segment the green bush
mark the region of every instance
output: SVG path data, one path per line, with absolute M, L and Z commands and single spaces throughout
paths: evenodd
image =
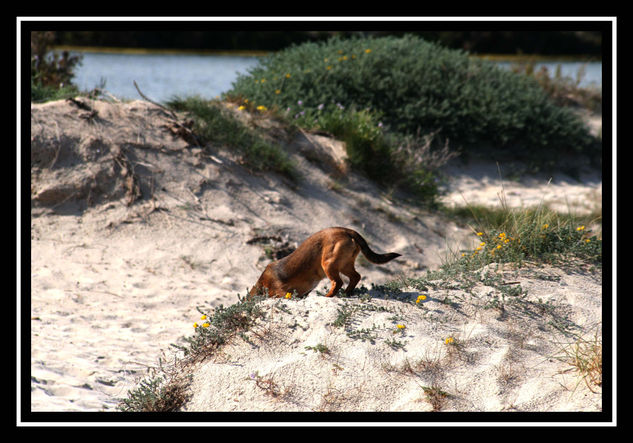
M 286 153 L 278 146 L 267 141 L 256 131 L 247 127 L 226 109 L 216 101 L 210 101 L 197 97 L 180 98 L 175 97 L 166 104 L 172 109 L 188 113 L 194 119 L 194 132 L 205 142 L 212 142 L 225 147 L 230 147 L 242 155 L 246 164 L 257 170 L 271 170 L 279 173 L 293 180 L 298 180 L 297 171 Z
M 53 100 L 70 97 L 78 93 L 78 89 L 72 83 L 75 67 L 81 60 L 81 56 L 77 55 L 70 55 L 69 51 L 64 51 L 61 55 L 51 52 L 50 48 L 54 41 L 55 32 L 31 32 L 31 101 L 38 101 Z
M 447 49 L 414 36 L 399 37 L 333 39 L 323 42 L 297 45 L 264 58 L 260 64 L 244 75 L 240 75 L 227 95 L 234 99 L 244 99 L 299 118 L 320 108 L 324 113 L 333 112 L 340 106 L 346 109 L 368 110 L 380 116 L 385 130 L 392 133 L 423 136 L 433 133 L 438 141 L 449 139 L 452 147 L 472 152 L 484 146 L 499 149 L 506 154 L 552 165 L 560 152 L 594 154 L 599 148 L 597 142 L 574 113 L 553 103 L 533 78 L 502 69 L 490 62 L 471 58 L 463 51 Z

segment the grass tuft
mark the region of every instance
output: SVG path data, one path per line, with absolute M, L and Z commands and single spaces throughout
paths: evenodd
M 246 126 L 241 122 L 217 101 L 203 99 L 199 97 L 177 98 L 170 100 L 167 104 L 171 109 L 189 114 L 194 119 L 194 131 L 203 142 L 216 144 L 222 147 L 233 150 L 241 155 L 247 165 L 256 170 L 273 171 L 294 180 L 298 179 L 297 171 L 284 150 L 279 146 L 267 141 L 257 131 Z

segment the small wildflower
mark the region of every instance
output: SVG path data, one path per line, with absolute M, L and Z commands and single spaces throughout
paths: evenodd
M 288 72 L 285 76 L 285 78 L 290 78 L 291 76 L 290 72 L 289 74 Z
M 419 295 L 416 300 L 416 303 L 420 303 L 422 301 L 426 300 L 427 297 L 424 295 Z
M 286 299 L 291 299 L 292 295 L 290 292 L 287 292 L 285 296 Z
M 277 95 L 281 93 L 281 90 L 280 89 L 276 89 L 275 91 L 275 95 L 276 93 Z
M 480 245 L 481 246 L 485 246 L 486 243 L 485 242 L 481 242 Z
M 585 243 L 588 243 L 592 240 L 589 239 L 585 239 Z
M 332 68 L 331 64 L 330 66 L 329 64 L 326 68 L 327 70 L 331 70 Z
M 261 83 L 265 83 L 266 81 L 265 77 L 264 79 L 263 77 L 260 81 Z
M 453 337 L 449 337 L 445 339 L 445 344 L 450 345 L 448 344 L 453 344 L 455 341 Z
M 203 326 L 201 327 L 206 328 L 210 326 L 210 323 L 206 322 L 201 325 Z
M 319 104 L 317 107 L 318 110 L 323 110 L 324 106 L 324 104 Z
M 238 107 L 238 110 L 241 111 L 245 109 L 245 107 L 246 106 L 242 105 Z
M 201 320 L 206 320 L 207 318 L 207 316 L 206 315 L 202 315 L 201 318 Z
M 258 105 L 256 109 L 261 112 L 263 112 L 267 110 L 267 108 L 265 106 L 261 105 L 259 107 Z
M 549 226 L 549 224 L 544 224 L 542 227 L 542 229 L 547 229 Z
M 499 238 L 503 239 L 504 238 L 506 237 L 506 234 L 503 232 L 499 234 Z
M 476 251 L 480 251 L 482 248 L 483 247 L 479 246 L 476 248 Z
M 578 231 L 583 231 L 585 228 L 585 226 L 580 226 L 575 229 Z
M 483 233 L 481 232 L 476 233 L 477 236 L 483 236 Z
M 366 53 L 370 53 L 371 51 L 371 49 L 365 49 L 364 53 L 365 52 Z
M 396 327 L 401 330 L 405 329 L 406 327 L 405 325 L 401 324 L 397 324 Z
M 193 325 L 194 328 L 197 328 L 198 326 L 197 322 L 196 324 L 195 322 Z
M 502 248 L 502 244 L 501 246 L 500 244 L 496 246 L 496 249 L 501 249 Z

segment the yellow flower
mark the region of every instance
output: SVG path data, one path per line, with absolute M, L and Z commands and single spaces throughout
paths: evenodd
M 246 106 L 242 105 L 238 107 L 238 110 L 241 111 L 245 109 L 245 107 Z
M 256 109 L 261 112 L 265 111 L 268 109 L 265 106 L 261 105 L 256 108 Z
M 479 236 L 483 236 L 483 233 L 481 232 L 479 232 L 475 235 Z
M 202 327 L 205 328 L 209 327 L 210 325 L 210 323 L 206 322 L 203 324 L 202 323 Z
M 280 94 L 281 92 L 281 90 L 277 89 L 276 91 L 275 89 L 275 94 Z
M 577 231 L 581 231 L 585 229 L 585 226 L 578 226 L 580 227 L 576 228 Z
M 290 78 L 291 76 L 290 72 L 289 74 L 288 72 L 285 76 L 285 78 Z
M 585 239 L 585 243 L 588 243 L 592 240 L 589 239 Z
M 396 325 L 397 328 L 402 330 L 402 328 L 403 330 L 406 326 L 402 324 L 400 324 Z
M 419 295 L 417 298 L 416 303 L 420 303 L 420 302 L 425 300 L 427 297 L 424 295 Z
M 486 243 L 485 242 L 481 242 L 480 245 L 481 246 L 485 246 Z
M 371 49 L 365 49 L 365 53 L 370 53 L 371 51 Z
M 453 337 L 448 337 L 447 339 L 446 337 L 445 344 L 453 344 L 455 341 Z
M 499 234 L 499 238 L 503 238 L 501 239 L 505 238 L 506 234 L 502 232 L 502 233 Z
M 197 328 L 198 326 L 197 322 L 196 324 L 195 322 L 193 325 L 194 328 Z
M 483 247 L 479 246 L 476 248 L 476 251 L 480 251 L 482 248 Z
M 291 299 L 292 295 L 290 292 L 287 292 L 285 296 L 286 299 Z
M 208 317 L 206 315 L 202 315 L 201 318 L 201 320 L 204 320 Z
M 265 83 L 266 81 L 266 79 L 264 78 L 260 80 L 261 83 Z
M 497 249 L 501 249 L 502 247 L 502 245 L 497 245 L 496 247 Z
M 329 64 L 326 68 L 327 70 L 331 70 L 332 68 L 331 64 L 330 66 Z
M 542 229 L 547 229 L 549 226 L 549 224 L 544 224 L 542 227 Z

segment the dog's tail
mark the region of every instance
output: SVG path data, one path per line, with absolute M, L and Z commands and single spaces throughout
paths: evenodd
M 365 239 L 361 235 L 354 231 L 350 229 L 350 234 L 359 246 L 364 256 L 371 262 L 377 264 L 383 264 L 388 262 L 402 255 L 401 254 L 395 253 L 378 254 L 371 250 L 368 245 Z

